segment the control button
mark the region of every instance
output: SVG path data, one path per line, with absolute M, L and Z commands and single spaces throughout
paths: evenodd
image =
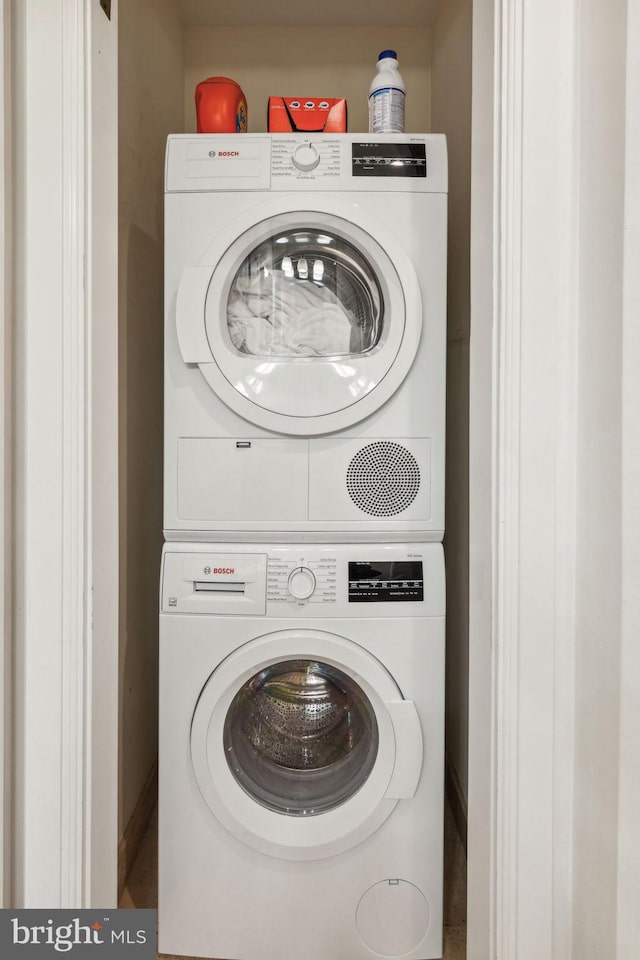
M 292 160 L 295 167 L 302 171 L 310 171 L 316 168 L 321 160 L 317 148 L 311 143 L 305 142 L 297 145 L 293 153 Z
M 312 571 L 306 567 L 296 567 L 290 574 L 288 580 L 288 588 L 292 596 L 297 599 L 302 600 L 309 598 L 314 592 L 316 585 L 316 579 Z

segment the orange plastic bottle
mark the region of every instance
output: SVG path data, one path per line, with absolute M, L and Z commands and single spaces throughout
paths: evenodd
M 211 77 L 197 84 L 195 98 L 198 133 L 247 133 L 247 105 L 245 96 L 239 84 L 233 80 L 225 77 Z

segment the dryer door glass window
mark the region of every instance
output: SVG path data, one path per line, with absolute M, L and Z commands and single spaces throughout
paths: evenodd
M 289 210 L 259 219 L 239 234 L 231 224 L 206 252 L 200 269 L 184 273 L 176 308 L 187 357 L 196 358 L 209 385 L 233 411 L 265 429 L 308 436 L 340 429 L 364 418 L 390 398 L 403 381 L 416 356 L 422 329 L 422 299 L 415 269 L 401 244 L 377 223 L 368 224 L 371 230 L 326 211 Z M 202 339 L 200 305 L 204 295 L 204 343 Z M 357 210 L 346 209 L 357 220 Z
M 373 707 L 362 689 L 342 671 L 325 663 L 306 660 L 289 660 L 272 665 L 254 676 L 238 691 L 228 711 L 223 734 L 225 753 L 230 770 L 241 787 L 260 804 L 279 813 L 295 816 L 316 815 L 335 808 L 353 796 L 366 781 L 375 763 L 378 747 L 378 730 Z
M 382 294 L 373 269 L 363 254 L 346 239 L 317 229 L 285 229 L 273 234 L 257 246 L 242 262 L 231 284 L 227 306 L 227 320 L 230 339 L 238 352 L 262 358 L 315 357 L 347 358 L 366 354 L 379 343 L 384 317 Z

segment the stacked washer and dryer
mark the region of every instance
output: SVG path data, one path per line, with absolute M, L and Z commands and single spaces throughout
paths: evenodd
M 164 524 L 160 625 L 159 948 L 163 953 L 237 960 L 332 960 L 441 957 L 442 903 L 445 580 L 443 550 L 446 309 L 446 144 L 439 135 L 263 135 L 170 136 L 166 156 L 165 423 Z

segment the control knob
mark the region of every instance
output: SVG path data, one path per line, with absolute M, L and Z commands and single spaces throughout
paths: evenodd
M 304 142 L 296 146 L 293 153 L 292 160 L 295 167 L 301 171 L 306 172 L 310 171 L 316 168 L 320 161 L 320 156 L 316 147 L 312 143 Z
M 294 598 L 298 600 L 304 600 L 309 598 L 313 593 L 316 587 L 316 579 L 314 573 L 307 567 L 301 566 L 292 570 L 288 579 L 288 587 L 289 591 Z

